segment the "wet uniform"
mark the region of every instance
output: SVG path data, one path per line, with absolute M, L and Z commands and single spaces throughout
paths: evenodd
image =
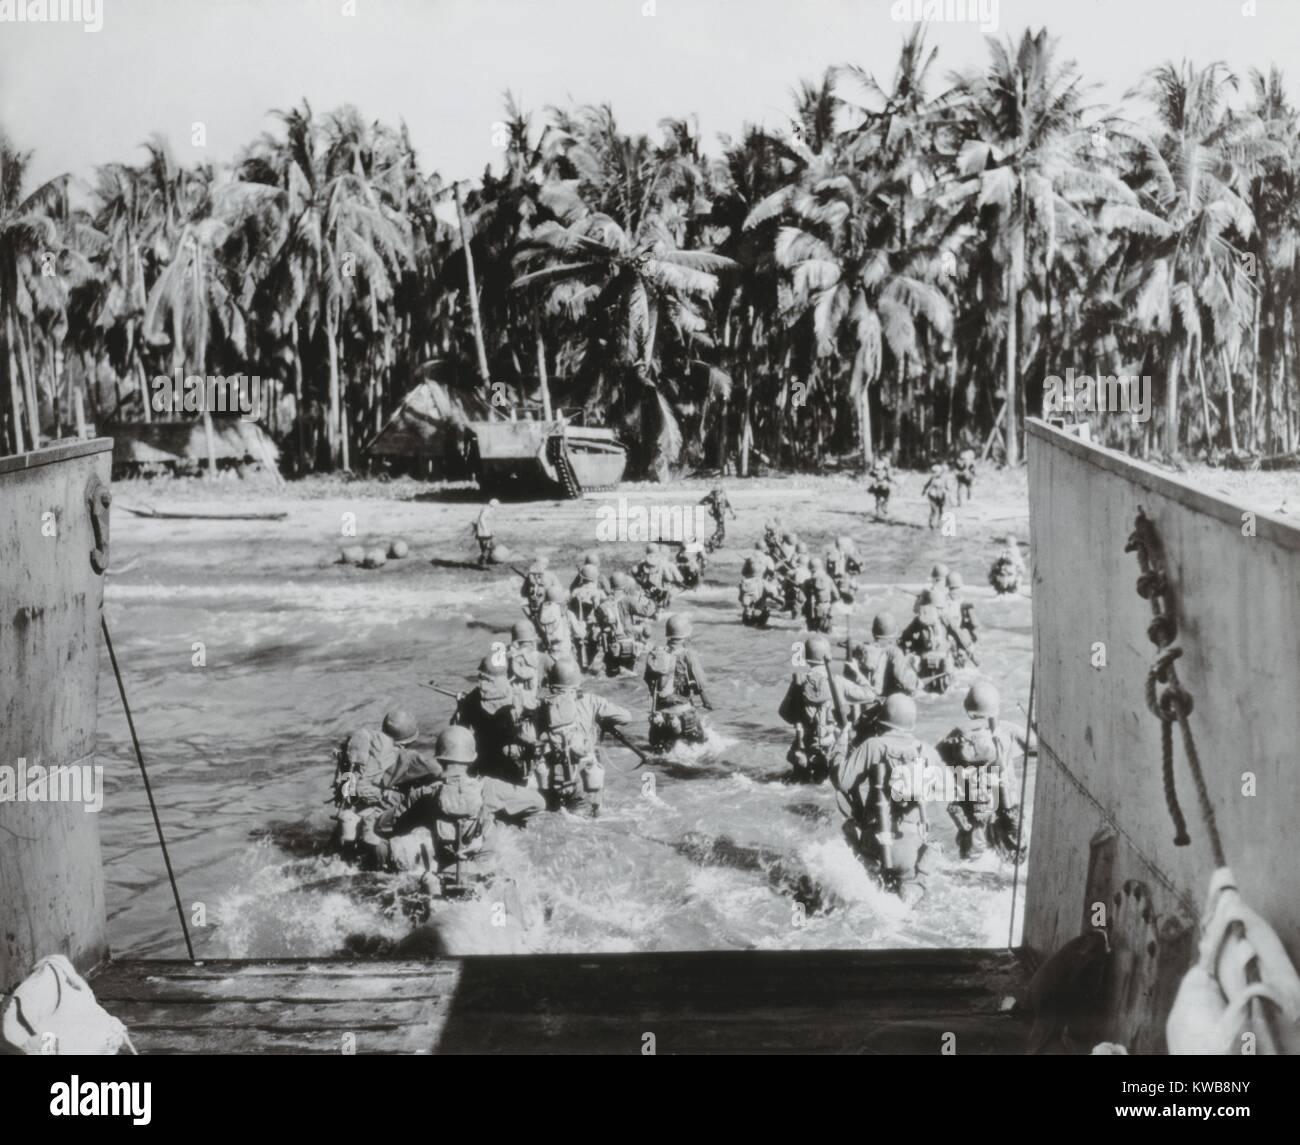
M 986 718 L 976 718 L 951 730 L 937 746 L 938 757 L 954 772 L 958 797 L 948 804 L 948 812 L 956 826 L 959 852 L 962 858 L 976 858 L 989 846 L 1005 855 L 1013 856 L 1018 848 L 1018 788 L 1015 772 L 1016 741 L 1024 739 L 1023 731 Z
M 709 710 L 712 706 L 708 699 L 703 671 L 695 652 L 687 646 L 684 640 L 670 638 L 666 647 L 654 647 L 647 657 L 644 679 L 651 693 L 651 709 L 649 733 L 650 746 L 656 750 L 670 747 L 678 741 L 699 742 L 706 738 L 707 728 L 696 710 L 697 704 Z
M 836 697 L 839 711 L 847 722 L 854 705 L 868 704 L 875 698 L 865 687 L 844 678 L 830 675 L 824 664 L 810 664 L 806 670 L 793 675 L 778 711 L 780 718 L 795 728 L 794 738 L 786 757 L 794 769 L 795 779 L 820 783 L 827 775 L 829 754 L 839 732 Z

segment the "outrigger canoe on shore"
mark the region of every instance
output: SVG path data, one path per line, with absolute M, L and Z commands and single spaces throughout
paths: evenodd
M 161 519 L 190 520 L 282 520 L 288 517 L 287 511 L 215 513 L 201 513 L 158 510 L 151 507 L 136 507 L 120 503 L 121 508 L 134 515 L 141 517 Z

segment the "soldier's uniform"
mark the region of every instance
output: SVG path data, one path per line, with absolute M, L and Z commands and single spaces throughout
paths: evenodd
M 603 652 L 606 676 L 614 677 L 623 671 L 633 671 L 643 649 L 649 630 L 648 624 L 636 616 L 633 605 L 623 590 L 602 601 L 596 610 L 593 620 L 598 636 L 599 645 Z
M 794 727 L 794 736 L 786 758 L 794 770 L 794 777 L 801 781 L 820 782 L 827 776 L 830 752 L 839 732 L 841 714 L 847 725 L 853 705 L 869 704 L 874 697 L 864 687 L 844 678 L 831 675 L 828 669 L 829 643 L 819 635 L 805 641 L 806 668 L 793 674 L 778 711 L 780 718 Z
M 569 593 L 573 593 L 584 583 L 583 568 L 588 565 L 594 566 L 597 570 L 597 576 L 596 583 L 603 594 L 608 595 L 613 592 L 611 577 L 602 571 L 600 567 L 600 555 L 595 549 L 584 554 L 583 561 L 569 586 Z
M 869 689 L 875 696 L 882 699 L 893 694 L 913 695 L 920 687 L 919 679 L 903 649 L 898 646 L 896 636 L 854 645 L 849 663 L 845 667 L 845 676 Z
M 969 501 L 973 494 L 973 486 L 976 470 L 976 462 L 974 452 L 969 449 L 962 451 L 955 464 L 956 498 L 958 505 L 962 504 L 964 490 L 965 500 Z
M 491 518 L 491 512 L 500 504 L 494 497 L 480 512 L 472 528 L 480 550 L 478 561 L 480 567 L 484 566 L 491 561 L 495 545 L 494 538 L 494 530 Z
M 875 512 L 877 516 L 887 515 L 889 502 L 893 492 L 894 478 L 891 470 L 887 462 L 883 460 L 877 460 L 873 465 L 868 478 L 868 490 L 873 496 L 875 503 Z
M 507 673 L 510 684 L 519 695 L 530 701 L 535 701 L 551 661 L 549 656 L 537 649 L 537 631 L 528 619 L 517 622 L 512 631 L 512 640 L 507 650 Z
M 969 658 L 969 651 L 978 641 L 978 625 L 973 604 L 962 600 L 963 581 L 959 573 L 953 572 L 948 574 L 946 585 L 948 595 L 943 614 L 950 630 L 951 647 L 955 665 L 963 667 Z
M 536 624 L 549 590 L 561 588 L 559 580 L 549 568 L 546 558 L 538 557 L 530 567 L 525 575 L 520 594 L 525 600 L 525 614 Z
M 697 587 L 702 582 L 706 564 L 704 553 L 704 547 L 696 542 L 692 542 L 679 549 L 676 555 L 676 566 L 684 586 L 689 589 Z
M 841 597 L 835 583 L 822 566 L 820 559 L 814 557 L 809 566 L 809 574 L 801 586 L 805 622 L 809 632 L 828 633 L 832 630 L 832 606 Z
M 940 527 L 947 502 L 952 493 L 950 473 L 944 465 L 936 464 L 931 467 L 931 473 L 922 490 L 930 505 L 928 525 L 931 530 Z
M 1018 547 L 1013 539 L 1008 538 L 995 560 L 989 574 L 989 582 L 998 594 L 1003 595 L 1017 592 L 1025 572 L 1025 567 Z
M 560 661 L 555 664 L 548 678 L 550 686 L 541 711 L 541 757 L 537 771 L 540 785 L 551 810 L 589 808 L 593 816 L 598 816 L 603 797 L 604 768 L 599 749 L 599 735 L 602 730 L 625 727 L 633 719 L 630 712 L 605 698 L 580 692 L 581 673 L 574 661 Z
M 747 559 L 743 567 L 743 573 L 738 589 L 738 599 L 742 609 L 742 624 L 760 627 L 766 625 L 772 609 L 782 604 L 781 598 L 774 590 L 774 581 L 762 573 L 756 556 Z
M 647 658 L 644 679 L 651 693 L 649 740 L 651 748 L 657 750 L 670 747 L 678 741 L 701 742 L 706 738 L 707 728 L 696 710 L 696 704 L 711 710 L 702 667 L 695 653 L 686 643 L 692 631 L 688 618 L 675 616 L 668 621 L 666 647 L 652 648 Z
M 715 531 L 707 543 L 708 551 L 713 552 L 722 545 L 725 540 L 725 516 L 728 512 L 734 520 L 736 514 L 721 486 L 717 486 L 699 503 L 707 505 L 715 524 Z
M 925 748 L 908 727 L 892 726 L 907 720 L 890 719 L 899 711 L 899 702 L 910 707 L 913 726 L 916 711 L 909 698 L 894 695 L 887 702 L 879 733 L 852 747 L 845 738 L 838 741 L 832 759 L 832 779 L 838 807 L 845 816 L 845 834 L 854 849 L 885 888 L 895 892 L 910 906 L 922 898 L 932 863 L 927 849 L 928 826 L 922 781 L 927 760 Z
M 450 722 L 454 726 L 467 728 L 474 734 L 479 768 L 486 774 L 497 775 L 509 769 L 505 749 L 514 737 L 514 716 L 512 710 L 516 702 L 516 695 L 508 680 L 508 656 L 495 654 L 487 657 L 480 663 L 476 686 L 460 697 Z
M 917 658 L 917 669 L 920 676 L 928 678 L 924 686 L 927 691 L 941 693 L 946 692 L 949 685 L 949 636 L 947 627 L 935 605 L 927 603 L 921 606 L 916 617 L 912 620 L 899 638 L 899 644 L 904 650 Z
M 996 688 L 982 680 L 971 687 L 964 705 L 971 718 L 966 724 L 953 728 L 936 747 L 940 758 L 953 772 L 958 797 L 948 804 L 948 813 L 956 826 L 959 855 L 965 859 L 977 858 L 988 846 L 1007 856 L 1014 856 L 1019 847 L 1018 809 L 1019 797 L 1014 765 L 1017 740 L 1025 741 L 1023 730 L 1003 725 L 997 720 L 998 700 Z
M 594 667 L 598 649 L 598 633 L 594 615 L 606 596 L 599 586 L 599 571 L 594 565 L 584 565 L 581 573 L 579 586 L 569 595 L 568 608 L 578 621 L 575 631 L 575 641 L 580 650 L 579 661 L 585 669 L 589 670 Z

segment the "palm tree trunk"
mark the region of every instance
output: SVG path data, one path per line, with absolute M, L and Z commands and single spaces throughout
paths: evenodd
M 539 322 L 536 332 L 536 353 L 538 377 L 544 420 L 550 422 L 553 418 L 546 362 L 546 353 L 543 333 Z
M 329 363 L 329 391 L 330 411 L 328 431 L 328 446 L 332 465 L 338 466 L 340 462 L 340 451 L 339 447 L 341 423 L 340 385 L 335 313 L 331 304 L 327 309 L 327 332 Z
M 873 433 L 870 402 L 870 384 L 864 380 L 861 387 L 860 424 L 860 437 L 863 459 L 864 472 L 869 470 L 873 462 L 873 444 L 872 439 Z
M 1019 464 L 1019 447 L 1017 431 L 1017 419 L 1019 411 L 1017 396 L 1017 381 L 1018 301 L 1011 268 L 1006 269 L 1007 313 L 1005 398 L 1006 422 L 1004 441 L 1007 467 L 1013 467 Z
M 1198 353 L 1195 365 L 1198 378 L 1203 412 L 1204 436 L 1205 446 L 1207 453 L 1213 448 L 1213 438 L 1210 420 L 1208 395 L 1202 358 Z
M 1179 444 L 1178 403 L 1178 377 L 1182 354 L 1182 347 L 1175 346 L 1169 360 L 1169 369 L 1166 390 L 1165 433 L 1165 452 L 1171 459 L 1177 456 Z
M 743 392 L 743 399 L 740 450 L 740 469 L 739 476 L 748 478 L 749 474 L 749 463 L 752 438 L 751 388 L 746 374 Z
M 6 314 L 6 336 L 7 366 L 9 381 L 11 413 L 11 435 L 14 454 L 24 453 L 23 402 L 20 390 L 20 382 L 14 343 L 14 335 L 12 314 Z
M 62 438 L 62 418 L 63 414 L 62 401 L 63 359 L 62 350 L 56 347 L 53 335 L 46 337 L 46 351 L 51 378 L 55 435 L 58 440 Z
M 490 409 L 495 417 L 495 408 L 491 404 L 491 391 L 489 371 L 482 328 L 475 274 L 468 227 L 465 216 L 459 183 L 453 185 L 454 196 L 466 267 L 467 287 L 480 377 Z
M 295 460 L 294 469 L 296 474 L 301 474 L 304 470 L 306 445 L 305 438 L 305 419 L 306 413 L 303 401 L 303 374 L 298 323 L 295 319 L 291 325 L 291 338 L 293 354 L 297 456 Z
M 21 322 L 13 322 L 13 328 L 16 334 L 16 348 L 19 370 L 22 376 L 28 416 L 28 433 L 34 450 L 40 447 L 39 404 L 33 368 L 25 337 L 25 331 Z
M 953 443 L 953 418 L 955 403 L 955 396 L 957 385 L 957 352 L 956 339 L 954 338 L 950 346 L 948 391 L 945 424 L 945 445 L 950 449 Z
M 1258 440 L 1257 406 L 1258 388 L 1258 371 L 1260 342 L 1261 293 L 1256 293 L 1253 320 L 1253 348 L 1251 368 L 1251 377 L 1249 419 L 1247 438 L 1251 449 L 1257 452 Z
M 1235 414 L 1233 388 L 1233 375 L 1230 364 L 1227 348 L 1221 350 L 1224 373 L 1226 396 L 1226 412 L 1231 450 L 1234 454 L 1238 452 L 1238 443 Z

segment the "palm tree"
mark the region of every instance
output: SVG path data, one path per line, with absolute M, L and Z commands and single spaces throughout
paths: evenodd
M 1139 196 L 1140 206 L 1112 210 L 1111 220 L 1137 238 L 1124 291 L 1136 325 L 1162 336 L 1169 370 L 1165 396 L 1165 449 L 1173 457 L 1179 450 L 1179 375 L 1196 373 L 1201 382 L 1207 445 L 1211 434 L 1204 378 L 1206 357 L 1237 342 L 1252 321 L 1254 288 L 1243 266 L 1244 243 L 1254 234 L 1254 216 L 1242 193 L 1245 179 L 1271 150 L 1258 120 L 1229 115 L 1226 97 L 1237 88 L 1237 79 L 1221 61 L 1198 69 L 1186 61 L 1180 65 L 1168 63 L 1151 71 L 1140 91 L 1156 108 L 1154 132 L 1131 130 L 1126 134 L 1134 153 L 1130 179 Z
M 991 61 L 985 72 L 958 75 L 951 95 L 955 130 L 964 141 L 955 161 L 957 189 L 949 203 L 956 225 L 966 225 L 974 218 L 985 245 L 984 259 L 997 269 L 1001 282 L 1005 359 L 1005 436 L 1007 465 L 1018 464 L 1020 338 L 1019 321 L 1032 244 L 1038 244 L 1049 267 L 1054 257 L 1054 224 L 1067 195 L 1094 182 L 1072 152 L 1083 109 L 1083 84 L 1074 62 L 1056 63 L 1056 44 L 1043 29 L 1035 35 L 1026 29 L 1019 42 L 988 39 Z
M 671 176 L 645 137 L 621 137 L 609 109 L 587 109 L 577 118 L 560 120 L 566 140 L 562 158 L 572 176 L 549 187 L 545 202 L 556 218 L 538 225 L 519 259 L 518 289 L 544 287 L 549 305 L 582 324 L 582 365 L 596 397 L 606 392 L 623 403 L 627 413 L 647 430 L 653 424 L 652 466 L 662 480 L 680 454 L 684 440 L 672 399 L 688 379 L 666 366 L 670 354 L 679 371 L 692 364 L 692 347 L 704 346 L 708 324 L 705 310 L 718 285 L 717 274 L 733 266 L 730 259 L 712 252 L 680 249 L 663 213 Z M 709 390 L 719 393 L 726 375 L 704 369 Z

